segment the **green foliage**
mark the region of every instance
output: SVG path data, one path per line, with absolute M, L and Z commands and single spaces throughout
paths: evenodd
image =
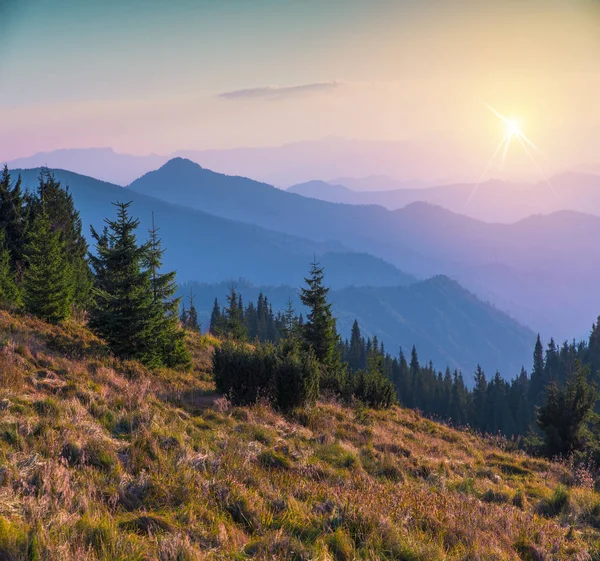
M 151 230 L 149 242 L 139 245 L 135 233 L 140 221 L 131 217 L 128 210 L 130 203 L 115 203 L 118 211 L 116 220 L 106 220 L 107 228 L 100 234 L 92 228 L 92 234 L 96 241 L 96 255 L 89 255 L 95 276 L 94 303 L 90 312 L 90 324 L 108 343 L 113 352 L 124 359 L 138 359 L 150 367 L 163 366 L 177 367 L 190 365 L 190 356 L 184 344 L 184 332 L 180 327 L 178 313 L 179 299 L 173 297 L 176 289 L 174 272 L 166 273 L 161 272 L 163 251 L 156 227 Z
M 21 304 L 21 294 L 16 282 L 15 276 L 11 264 L 11 256 L 6 246 L 4 232 L 0 229 L 0 304 L 17 307 Z
M 72 293 L 72 303 L 75 309 L 80 310 L 86 309 L 90 302 L 92 283 L 91 273 L 87 259 L 88 246 L 82 232 L 82 223 L 78 212 L 75 208 L 74 202 L 69 190 L 61 185 L 48 170 L 44 169 L 40 174 L 39 183 L 36 195 L 30 199 L 28 213 L 30 222 L 35 221 L 40 214 L 45 213 L 50 221 L 50 227 L 53 232 L 60 232 L 62 242 L 65 248 L 65 258 L 68 264 L 70 281 Z
M 159 355 L 160 362 L 167 366 L 172 367 L 190 366 L 191 358 L 185 346 L 185 335 L 180 326 L 178 314 L 180 299 L 174 297 L 177 287 L 175 282 L 176 272 L 161 273 L 162 265 L 162 259 L 165 251 L 162 247 L 162 243 L 158 235 L 158 229 L 154 225 L 154 218 L 153 225 L 150 231 L 148 250 L 145 256 L 145 264 L 151 276 L 152 304 L 152 322 L 154 331 L 152 335 L 153 345 Z
M 373 350 L 368 359 L 368 368 L 366 372 L 360 371 L 355 373 L 350 383 L 353 397 L 368 406 L 376 408 L 388 408 L 396 402 L 396 393 L 393 385 L 391 381 L 386 375 L 384 371 L 384 356 L 377 350 Z
M 25 253 L 28 266 L 24 278 L 24 297 L 25 309 L 29 312 L 52 323 L 56 323 L 70 316 L 74 299 L 74 288 L 71 265 L 67 259 L 67 246 L 59 230 L 53 230 L 48 214 L 43 210 L 34 219 L 29 232 Z
M 213 359 L 213 371 L 216 387 L 218 391 L 229 396 L 234 404 L 247 404 L 254 403 L 260 398 L 272 399 L 274 392 L 274 370 L 277 359 L 274 347 L 269 344 L 262 345 L 252 348 L 247 345 L 227 340 L 222 346 L 215 348 Z
M 283 343 L 274 371 L 274 382 L 277 405 L 284 410 L 290 410 L 296 407 L 307 405 L 313 405 L 317 400 L 319 393 L 320 368 L 312 348 L 304 352 L 296 345 L 287 343 L 292 348 L 286 349 Z
M 309 277 L 305 278 L 306 287 L 301 288 L 300 298 L 304 306 L 308 307 L 308 313 L 303 329 L 303 334 L 306 348 L 313 347 L 316 358 L 324 368 L 321 380 L 321 387 L 339 393 L 342 389 L 345 381 L 341 361 L 339 345 L 339 338 L 336 328 L 336 321 L 333 316 L 331 306 L 327 299 L 329 289 L 324 284 L 324 270 L 315 260 L 311 265 Z
M 565 387 L 559 388 L 556 383 L 552 383 L 547 387 L 545 404 L 538 409 L 537 416 L 538 425 L 545 435 L 546 452 L 549 457 L 560 456 L 566 457 L 569 453 L 581 450 L 585 445 L 584 432 L 598 398 L 597 389 L 586 381 L 590 369 L 579 367 L 576 373 L 568 379 Z
M 227 341 L 220 348 L 216 348 L 213 357 L 213 370 L 217 390 L 229 396 L 234 404 L 252 404 L 262 397 L 272 401 L 281 409 L 289 410 L 295 407 L 314 404 L 318 396 L 319 384 L 319 366 L 311 349 L 305 352 L 296 347 L 281 346 L 278 350 L 271 344 L 258 344 L 253 348 L 246 344 Z
M 130 203 L 115 203 L 118 212 L 116 221 L 106 219 L 107 227 L 101 235 L 92 229 L 92 234 L 96 241 L 96 255 L 90 255 L 91 262 L 95 275 L 95 301 L 90 313 L 90 324 L 108 343 L 113 352 L 123 358 L 136 358 L 149 365 L 154 366 L 160 364 L 160 356 L 153 339 L 156 328 L 150 270 L 143 268 L 149 248 L 149 244 L 138 245 L 135 232 L 139 225 L 139 220 L 132 218 L 128 210 Z

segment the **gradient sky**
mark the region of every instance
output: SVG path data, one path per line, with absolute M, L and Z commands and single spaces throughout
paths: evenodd
M 58 148 L 110 146 L 118 151 L 137 154 L 168 153 L 175 150 L 269 145 L 330 136 L 363 139 L 434 139 L 457 144 L 463 150 L 466 170 L 480 169 L 503 135 L 502 125 L 482 104 L 484 100 L 505 114 L 518 118 L 525 133 L 545 152 L 548 172 L 583 163 L 600 163 L 600 107 L 600 0 L 213 0 L 104 0 L 100 3 L 75 0 L 0 0 L 0 161 Z M 501 174 L 518 174 L 531 167 L 526 158 L 514 147 Z

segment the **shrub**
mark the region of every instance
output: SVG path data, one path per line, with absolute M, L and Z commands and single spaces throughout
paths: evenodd
M 255 403 L 258 399 L 264 397 L 273 398 L 273 376 L 276 360 L 275 349 L 271 344 L 260 345 L 253 349 L 247 345 L 228 341 L 220 347 L 215 348 L 213 359 L 213 369 L 216 387 L 219 392 L 229 395 L 233 403 L 237 405 L 243 405 Z
M 272 400 L 281 410 L 289 410 L 304 405 L 314 404 L 318 396 L 319 386 L 319 365 L 312 350 L 305 352 L 296 347 L 281 346 L 278 352 L 272 344 L 261 344 L 253 348 L 247 345 L 226 342 L 219 348 L 214 348 L 213 369 L 217 390 L 230 396 L 234 405 L 245 405 L 254 403 L 261 398 Z
M 277 404 L 282 410 L 288 410 L 305 405 L 311 405 L 316 402 L 319 392 L 319 380 L 320 374 L 319 365 L 311 348 L 306 353 L 295 349 L 291 353 L 278 359 L 274 374 Z
M 350 382 L 352 396 L 366 405 L 375 408 L 388 408 L 395 403 L 396 399 L 395 389 L 392 383 L 385 374 L 376 369 L 370 369 L 366 372 L 360 371 L 355 374 Z

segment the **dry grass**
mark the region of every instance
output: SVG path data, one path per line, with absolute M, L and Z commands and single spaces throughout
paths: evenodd
M 600 495 L 593 490 L 589 473 L 574 474 L 570 467 L 504 451 L 490 441 L 431 422 L 408 410 L 373 411 L 325 403 L 283 418 L 265 404 L 236 409 L 214 395 L 209 371 L 212 348 L 219 341 L 196 335 L 188 336 L 196 367 L 193 372 L 149 371 L 136 363 L 121 363 L 108 356 L 99 340 L 75 323 L 57 327 L 0 311 L 0 559 L 97 560 L 293 559 L 344 560 L 360 559 L 437 560 L 569 560 L 600 559 Z

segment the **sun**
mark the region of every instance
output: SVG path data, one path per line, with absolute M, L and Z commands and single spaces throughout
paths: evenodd
M 505 132 L 503 137 L 479 180 L 471 192 L 465 204 L 465 207 L 469 205 L 490 168 L 497 159 L 501 152 L 500 170 L 504 165 L 508 152 L 513 140 L 517 141 L 528 156 L 557 199 L 559 198 L 551 183 L 536 160 L 532 152 L 533 150 L 540 155 L 545 157 L 538 147 L 523 133 L 519 121 L 513 118 L 507 118 L 487 103 L 483 102 L 484 106 L 488 108 L 505 126 Z
M 522 137 L 523 135 L 519 123 L 516 119 L 508 119 L 505 121 L 506 127 L 506 132 L 508 136 L 513 137 Z

